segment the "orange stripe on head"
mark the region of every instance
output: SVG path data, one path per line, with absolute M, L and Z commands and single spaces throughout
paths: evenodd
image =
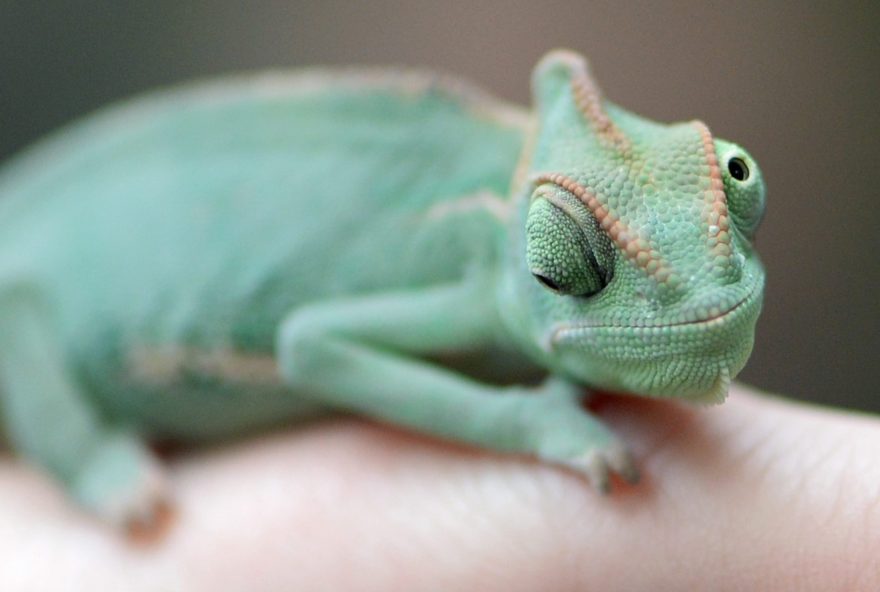
M 696 121 L 692 122 L 700 135 L 705 156 L 709 169 L 709 186 L 704 193 L 705 208 L 703 214 L 703 219 L 707 229 L 707 242 L 713 261 L 713 266 L 717 264 L 722 267 L 727 267 L 732 252 L 730 244 L 729 212 L 720 167 L 718 161 L 713 138 L 711 132 L 703 122 Z
M 613 147 L 624 155 L 629 153 L 631 146 L 630 141 L 620 128 L 615 125 L 603 107 L 601 94 L 590 73 L 586 61 L 578 56 L 570 65 L 572 73 L 571 86 L 574 101 L 579 110 L 589 123 L 601 141 Z

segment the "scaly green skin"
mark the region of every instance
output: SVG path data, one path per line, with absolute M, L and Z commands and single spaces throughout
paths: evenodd
M 116 523 L 149 522 L 168 496 L 159 465 L 141 438 L 212 439 L 332 409 L 351 410 L 429 433 L 498 450 L 532 454 L 584 472 L 600 490 L 608 489 L 610 471 L 634 482 L 637 472 L 623 445 L 580 405 L 578 383 L 653 396 L 719 402 L 749 354 L 763 287 L 762 268 L 749 243 L 763 211 L 764 186 L 754 161 L 740 147 L 712 138 L 702 123 L 663 125 L 639 118 L 602 100 L 580 56 L 560 51 L 547 55 L 534 71 L 536 118 L 467 87 L 429 75 L 360 72 L 254 77 L 157 95 L 93 116 L 42 143 L 6 167 L 0 176 L 0 379 L 5 424 L 15 447 L 53 472 L 83 506 Z M 500 359 L 508 369 L 534 364 L 551 372 L 540 387 L 489 384 L 474 377 Z M 470 363 L 473 377 L 440 362 L 453 352 Z M 732 178 L 727 165 L 734 157 L 750 174 L 742 181 Z

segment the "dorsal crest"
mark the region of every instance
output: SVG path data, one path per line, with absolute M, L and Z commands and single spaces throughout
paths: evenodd
M 562 94 L 562 89 L 567 85 L 576 106 L 599 140 L 608 147 L 624 154 L 629 152 L 631 144 L 624 132 L 615 124 L 606 111 L 603 105 L 602 93 L 592 76 L 586 58 L 570 50 L 557 50 L 547 54 L 536 66 L 532 80 L 534 94 L 540 110 L 546 108 L 548 103 Z

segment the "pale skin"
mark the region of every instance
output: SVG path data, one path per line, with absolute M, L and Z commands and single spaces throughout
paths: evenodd
M 339 418 L 213 449 L 176 455 L 171 460 L 171 480 L 180 515 L 159 546 L 139 546 L 123 540 L 72 509 L 43 474 L 7 458 L 0 463 L 0 589 L 253 590 L 402 590 L 421 589 L 538 590 L 823 590 L 874 591 L 880 586 L 880 469 L 875 461 L 880 444 L 880 422 L 876 418 L 806 406 L 764 396 L 734 384 L 728 404 L 709 410 L 617 397 L 602 400 L 596 413 L 627 439 L 642 460 L 643 482 L 610 498 L 592 495 L 577 476 L 537 463 L 450 444 L 354 419 Z

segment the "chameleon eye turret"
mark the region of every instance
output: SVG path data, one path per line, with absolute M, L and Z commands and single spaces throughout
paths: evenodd
M 592 216 L 572 196 L 558 195 L 550 188 L 538 190 L 529 211 L 526 225 L 527 247 L 527 260 L 531 273 L 540 283 L 552 291 L 567 295 L 586 297 L 597 294 L 610 282 L 613 265 L 613 250 Z
M 740 147 L 722 140 L 716 140 L 716 149 L 723 164 L 724 162 L 722 178 L 729 210 L 733 219 L 734 226 L 749 240 L 753 240 L 764 214 L 766 189 L 761 172 L 753 158 Z

